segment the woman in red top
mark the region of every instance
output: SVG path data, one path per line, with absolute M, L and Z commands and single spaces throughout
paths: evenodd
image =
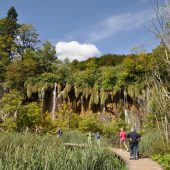
M 123 129 L 122 127 L 120 130 L 119 138 L 120 136 L 120 147 L 122 150 L 122 143 L 124 145 L 127 151 L 129 151 L 127 146 L 125 142 L 126 138 L 126 133 Z

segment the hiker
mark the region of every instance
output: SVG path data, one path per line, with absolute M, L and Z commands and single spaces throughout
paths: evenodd
M 124 145 L 128 153 L 128 151 L 129 151 L 127 146 L 125 142 L 126 138 L 126 133 L 123 129 L 122 127 L 120 130 L 119 136 L 120 140 L 120 147 L 122 150 L 122 143 Z
M 88 138 L 88 143 L 91 147 L 92 143 L 92 138 L 93 136 L 90 131 L 87 136 Z
M 58 138 L 62 136 L 63 133 L 61 129 L 59 128 L 57 132 L 57 136 Z
M 137 160 L 138 158 L 138 146 L 139 140 L 141 136 L 140 134 L 136 133 L 136 131 L 134 127 L 132 127 L 131 132 L 127 134 L 127 138 L 129 138 L 130 153 L 130 159 L 134 159 Z
M 98 146 L 100 146 L 101 137 L 100 136 L 99 132 L 97 132 L 96 139 Z

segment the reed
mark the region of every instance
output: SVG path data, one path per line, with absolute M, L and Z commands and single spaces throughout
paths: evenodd
M 108 170 L 123 170 L 126 168 L 115 155 L 111 152 L 106 149 L 108 148 L 100 147 L 94 147 L 96 146 L 89 147 L 85 147 L 80 149 L 78 148 L 69 148 L 63 145 L 61 140 L 54 135 L 49 134 L 41 136 L 34 134 L 20 134 L 22 133 L 11 134 L 1 133 L 0 144 L 0 169 L 5 170 L 47 170 L 103 170 L 107 169 Z

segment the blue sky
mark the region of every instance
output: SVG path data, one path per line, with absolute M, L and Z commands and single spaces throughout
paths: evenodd
M 135 47 L 141 46 L 149 52 L 159 44 L 159 42 L 149 29 L 151 26 L 151 19 L 153 15 L 153 9 L 149 0 L 0 0 L 0 18 L 4 17 L 11 6 L 15 7 L 18 13 L 18 23 L 28 23 L 34 26 L 39 34 L 39 39 L 43 42 L 47 40 L 53 44 L 57 44 L 57 51 L 61 53 L 65 50 L 68 57 L 70 52 L 67 48 L 76 49 L 80 57 L 83 51 L 87 49 L 88 56 L 92 55 L 100 55 L 108 53 L 121 54 L 129 54 L 131 49 Z M 75 55 L 73 51 L 71 51 L 72 55 Z M 79 52 L 80 48 L 82 52 Z

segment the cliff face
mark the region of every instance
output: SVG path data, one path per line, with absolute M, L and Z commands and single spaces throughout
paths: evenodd
M 52 107 L 54 106 L 54 102 L 55 102 L 55 110 L 57 113 L 59 107 L 64 103 L 64 104 L 69 105 L 74 113 L 81 114 L 96 113 L 101 115 L 105 115 L 108 119 L 111 119 L 115 117 L 121 117 L 124 119 L 126 119 L 127 123 L 137 122 L 140 124 L 139 122 L 141 122 L 142 118 L 146 111 L 146 106 L 145 97 L 141 98 L 136 98 L 133 93 L 133 97 L 132 97 L 128 94 L 127 94 L 123 88 L 115 93 L 111 91 L 106 91 L 84 88 L 86 89 L 80 89 L 74 86 L 68 85 L 62 86 L 58 84 L 57 88 L 56 89 L 56 96 L 55 101 L 53 100 L 54 98 L 54 88 L 50 87 L 48 88 L 44 91 L 43 106 L 43 112 L 52 112 Z M 125 116 L 125 109 L 127 110 L 129 114 Z M 131 120 L 128 122 L 127 118 Z

